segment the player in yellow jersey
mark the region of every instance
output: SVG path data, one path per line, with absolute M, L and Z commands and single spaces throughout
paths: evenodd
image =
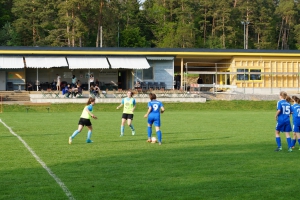
M 132 91 L 128 91 L 127 93 L 127 97 L 122 99 L 122 100 L 121 104 L 116 108 L 118 109 L 124 105 L 122 117 L 121 126 L 121 132 L 120 136 L 122 137 L 124 135 L 125 123 L 127 119 L 127 125 L 131 128 L 132 134 L 133 135 L 135 135 L 135 130 L 132 124 L 133 116 L 134 111 L 136 107 L 136 103 L 134 98 L 133 97 L 133 93 Z
M 78 123 L 78 128 L 69 138 L 69 144 L 72 144 L 72 141 L 77 134 L 80 133 L 84 126 L 87 126 L 88 130 L 87 138 L 86 142 L 89 143 L 93 142 L 91 141 L 92 129 L 92 125 L 90 119 L 92 118 L 97 119 L 97 118 L 93 113 L 93 107 L 95 103 L 95 98 L 91 97 L 90 97 L 86 105 L 83 110 Z

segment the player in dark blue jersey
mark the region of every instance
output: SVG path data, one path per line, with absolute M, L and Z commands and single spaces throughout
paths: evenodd
M 293 134 L 292 147 L 293 149 L 296 143 L 296 139 L 298 139 L 298 143 L 300 147 L 300 99 L 296 96 L 292 96 L 292 100 L 294 103 L 291 108 L 291 112 L 293 117 Z M 300 148 L 299 149 L 300 151 Z
M 288 152 L 292 152 L 292 146 L 291 142 L 290 133 L 292 131 L 290 122 L 291 106 L 289 102 L 285 99 L 289 98 L 286 92 L 282 91 L 281 91 L 279 96 L 280 100 L 277 103 L 277 111 L 275 115 L 275 119 L 277 122 L 275 131 L 275 135 L 277 146 L 278 147 L 274 150 L 277 151 L 281 151 L 282 149 L 281 143 L 280 132 L 285 132 L 286 138 L 288 145 Z
M 156 95 L 150 92 L 149 97 L 151 101 L 148 102 L 148 110 L 146 114 L 144 116 L 146 119 L 148 116 L 148 121 L 147 119 L 148 125 L 147 131 L 148 133 L 148 138 L 147 142 L 152 142 L 151 138 L 152 132 L 152 125 L 153 123 L 156 129 L 157 139 L 160 146 L 162 142 L 162 134 L 160 128 L 161 125 L 160 114 L 164 112 L 165 110 L 163 105 L 162 102 L 156 100 Z

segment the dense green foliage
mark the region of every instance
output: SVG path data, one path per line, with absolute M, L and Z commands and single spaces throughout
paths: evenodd
M 44 46 L 97 47 L 147 47 L 184 48 L 206 48 L 239 49 L 244 48 L 244 37 L 245 39 L 245 47 L 251 49 L 300 49 L 300 2 L 293 0 L 171 0 L 147 0 L 143 1 L 137 0 L 87 0 L 83 1 L 75 0 L 41 0 L 37 1 L 27 0 L 0 0 L 0 45 L 13 46 Z
M 179 111 L 196 111 L 194 112 L 205 110 L 234 110 L 232 111 L 246 110 L 258 111 L 265 110 L 272 110 L 276 109 L 276 101 L 239 101 L 208 101 L 205 103 L 179 103 L 181 102 L 173 103 L 164 103 L 166 110 Z M 71 103 L 69 104 L 52 104 L 49 112 L 78 112 L 82 110 L 82 104 L 75 104 Z M 4 112 L 26 112 L 26 106 L 17 104 L 4 104 L 3 107 Z M 95 105 L 96 109 L 100 111 L 119 112 L 116 108 L 119 104 L 106 103 L 105 103 Z M 47 112 L 46 108 L 41 106 L 42 107 L 33 107 L 27 112 Z M 142 111 L 147 109 L 147 103 L 137 103 L 136 111 Z
M 191 109 L 187 111 L 173 109 L 181 109 L 173 104 L 166 104 L 167 110 L 162 116 L 162 127 L 163 141 L 162 145 L 147 143 L 146 120 L 143 116 L 146 110 L 141 108 L 135 114 L 133 122 L 137 134 L 133 136 L 126 125 L 124 137 L 119 137 L 121 119 L 121 111 L 113 110 L 115 105 L 102 104 L 95 108 L 94 113 L 100 118 L 92 121 L 93 125 L 92 144 L 85 143 L 87 131 L 86 127 L 75 138 L 72 145 L 68 145 L 68 137 L 75 131 L 83 105 L 74 105 L 78 111 L 72 113 L 63 111 L 68 110 L 68 105 L 56 113 L 38 112 L 4 112 L 0 114 L 0 118 L 11 130 L 0 123 L 1 152 L 0 157 L 0 199 L 71 199 L 54 179 L 53 174 L 61 181 L 75 199 L 143 200 L 152 199 L 174 200 L 191 199 L 202 199 L 209 200 L 222 199 L 226 200 L 239 199 L 300 199 L 295 192 L 299 187 L 296 181 L 300 179 L 298 171 L 299 157 L 298 144 L 292 153 L 287 153 L 287 144 L 282 134 L 283 152 L 273 152 L 276 147 L 274 136 L 275 122 L 274 118 L 275 110 L 263 109 L 252 111 L 250 107 L 243 111 L 250 102 L 226 102 L 233 110 L 192 110 L 193 103 L 183 109 Z M 21 138 L 53 173 L 49 174 L 19 139 Z M 213 107 L 224 106 L 225 102 L 209 102 L 200 106 L 209 105 Z M 103 108 L 111 109 L 112 111 L 100 110 Z M 15 137 L 10 131 L 20 136 Z

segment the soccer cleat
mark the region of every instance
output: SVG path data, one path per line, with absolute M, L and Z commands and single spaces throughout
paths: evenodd
M 277 152 L 282 151 L 282 147 L 278 147 L 274 150 Z
M 133 129 L 132 134 L 133 135 L 135 135 L 135 131 Z
M 161 145 L 163 143 L 160 142 L 157 144 Z
M 122 133 L 121 132 L 120 137 L 123 137 L 124 135 L 124 133 Z
M 147 142 L 151 143 L 153 141 L 150 139 L 148 139 Z
M 291 147 L 290 149 L 289 147 L 288 152 L 292 152 L 293 151 Z
M 89 139 L 87 139 L 86 142 L 88 143 L 92 143 L 93 141 Z
M 69 137 L 69 144 L 72 144 L 72 137 Z

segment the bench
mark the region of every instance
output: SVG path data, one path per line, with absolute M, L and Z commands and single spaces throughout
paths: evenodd
M 48 114 L 49 112 L 51 103 L 50 102 L 40 103 L 26 102 L 24 102 L 24 104 L 26 107 L 25 108 L 28 114 L 28 110 L 33 106 L 43 106 L 48 110 Z
M 43 90 L 41 91 L 43 98 L 54 98 L 52 97 L 56 98 L 60 98 L 59 97 L 60 92 L 58 91 L 47 90 Z

